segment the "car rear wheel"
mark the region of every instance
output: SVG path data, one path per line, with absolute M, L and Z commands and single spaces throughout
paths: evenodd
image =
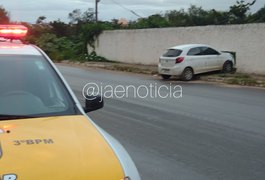
M 192 68 L 185 68 L 183 72 L 182 71 L 181 79 L 184 81 L 189 81 L 193 79 L 194 74 Z
M 228 73 L 232 72 L 233 68 L 232 62 L 226 61 L 223 66 L 223 71 L 222 69 L 223 73 Z
M 161 77 L 164 79 L 168 79 L 172 76 L 170 75 L 163 75 L 162 73 Z

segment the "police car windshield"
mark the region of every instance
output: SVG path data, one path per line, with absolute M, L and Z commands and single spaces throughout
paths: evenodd
M 0 58 L 0 116 L 0 120 L 5 118 L 5 114 L 9 114 L 9 120 L 13 114 L 14 119 L 19 116 L 40 117 L 46 116 L 67 115 L 76 114 L 73 101 L 58 76 L 44 57 L 40 56 L 12 55 L 1 55 Z

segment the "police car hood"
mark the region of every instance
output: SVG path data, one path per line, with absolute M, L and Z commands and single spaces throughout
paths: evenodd
M 90 179 L 97 180 L 108 179 L 119 180 L 123 179 L 124 175 L 121 165 L 115 154 L 105 140 L 90 121 L 83 116 L 66 116 L 62 117 L 54 117 L 16 120 L 0 121 L 0 178 L 5 174 L 15 174 L 17 179 L 26 180 L 34 179 L 43 180 L 56 180 L 71 179 L 86 180 Z

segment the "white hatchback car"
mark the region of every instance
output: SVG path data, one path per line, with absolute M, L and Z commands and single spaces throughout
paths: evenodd
M 180 76 L 182 80 L 188 81 L 192 79 L 195 74 L 205 73 L 208 72 L 221 70 L 224 72 L 230 72 L 235 70 L 235 60 L 232 54 L 227 52 L 221 52 L 216 50 L 212 48 L 207 45 L 199 44 L 188 44 L 186 45 L 182 45 L 169 48 L 166 53 L 161 56 L 159 60 L 158 69 L 159 74 L 161 75 L 163 79 L 168 79 L 172 76 Z

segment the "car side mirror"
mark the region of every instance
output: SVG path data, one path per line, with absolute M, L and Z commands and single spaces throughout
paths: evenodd
M 85 105 L 84 109 L 85 113 L 86 113 L 97 110 L 103 108 L 104 104 L 103 98 L 100 96 L 86 96 Z

